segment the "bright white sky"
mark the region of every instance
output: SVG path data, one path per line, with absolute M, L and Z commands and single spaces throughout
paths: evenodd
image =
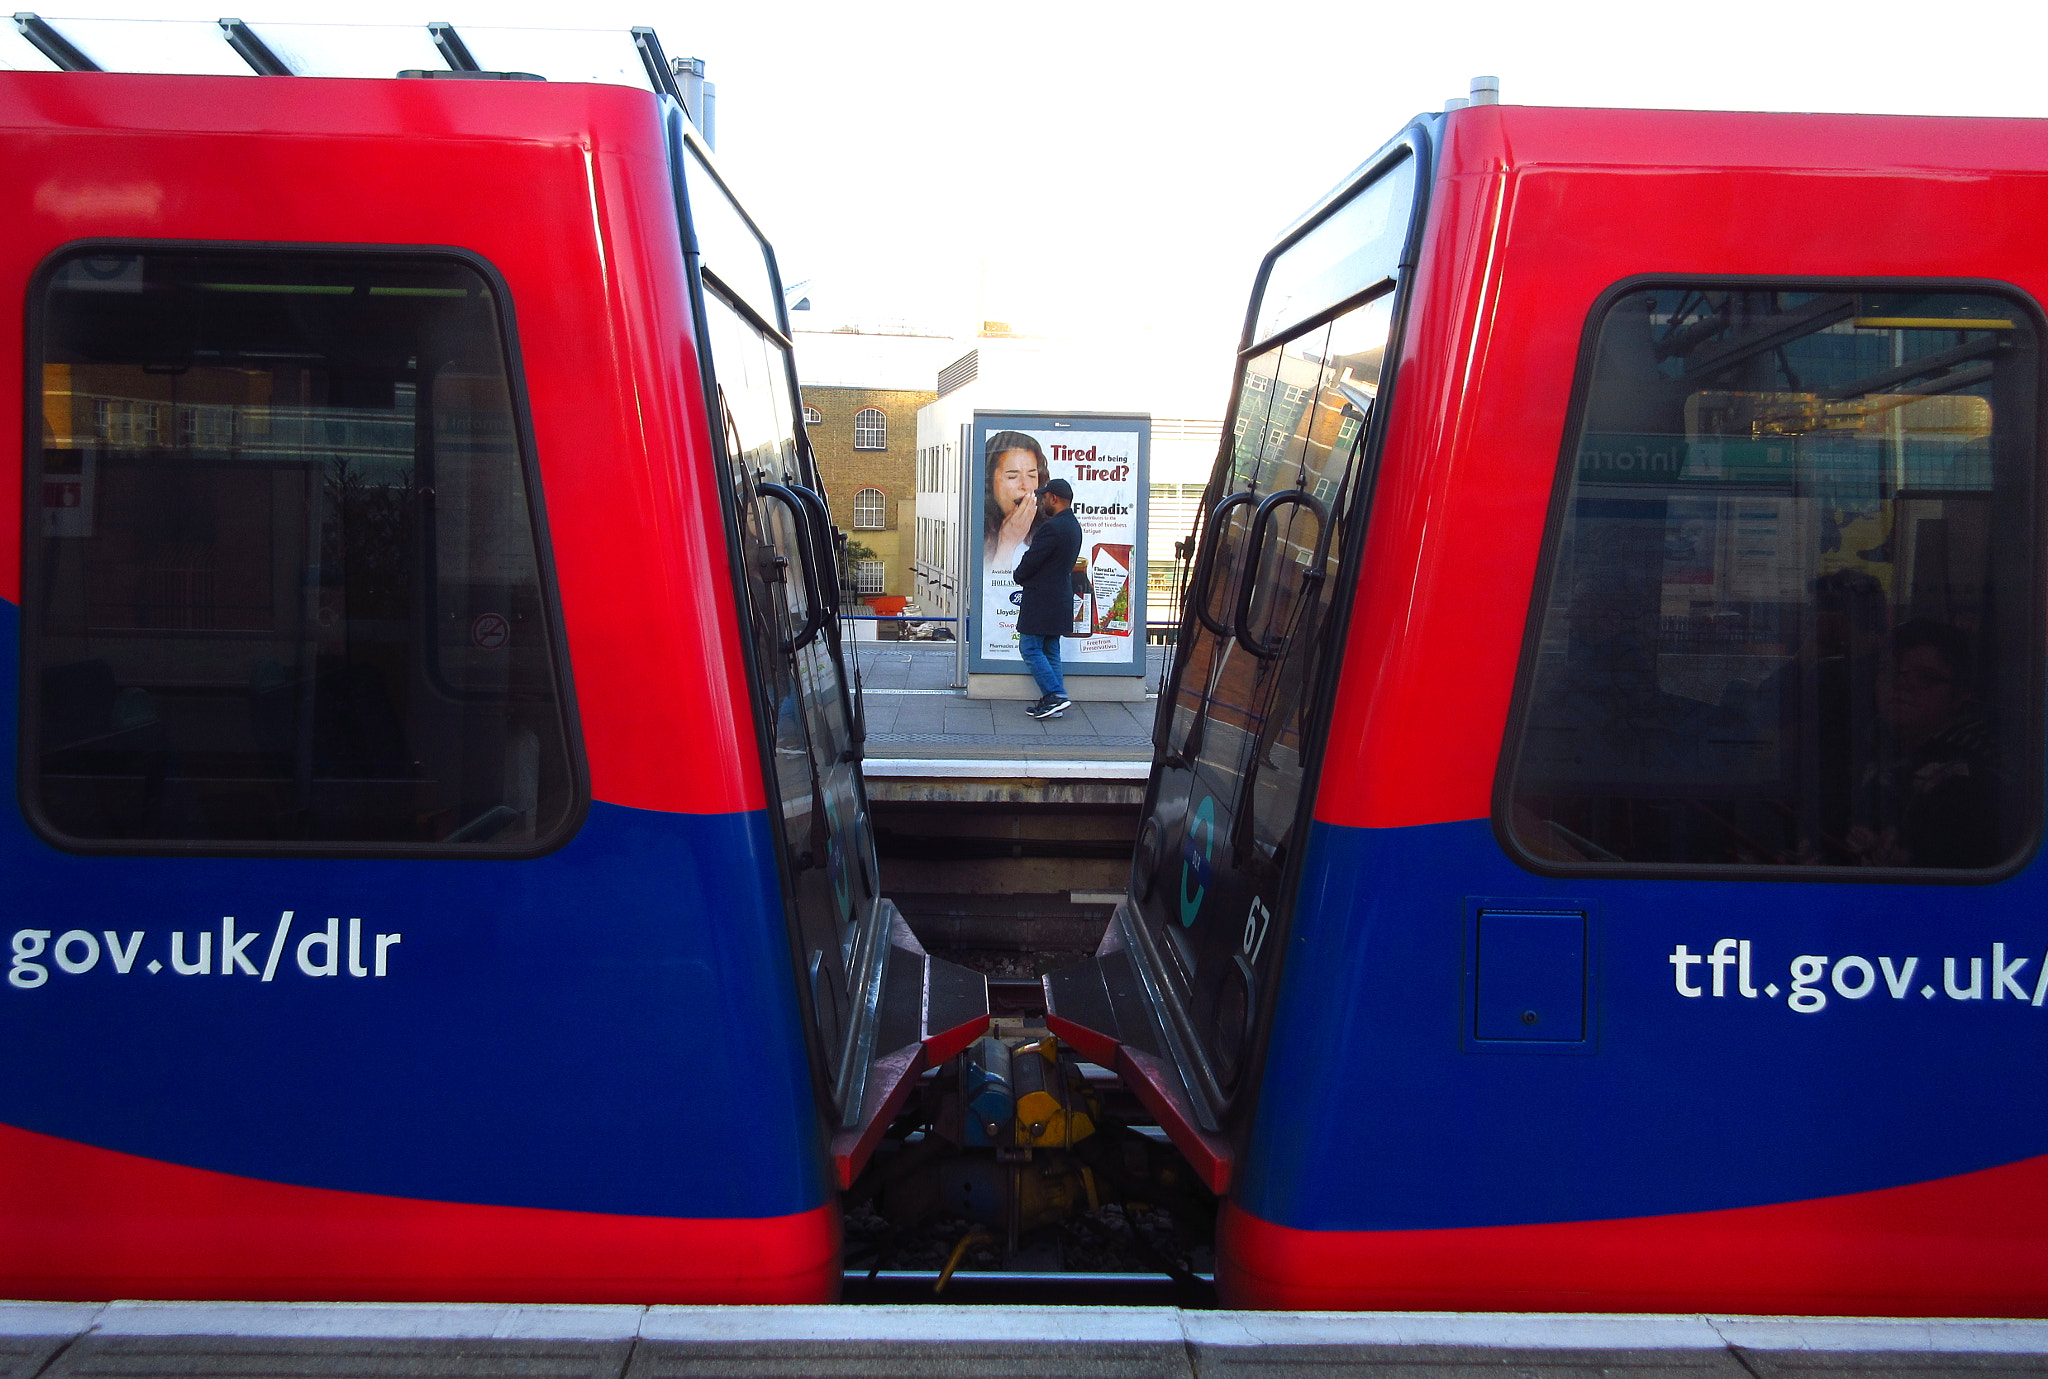
M 1920 0 L 1724 0 L 1687 4 L 1640 0 L 1465 0 L 1457 5 L 1274 0 L 1212 5 L 1075 0 L 995 5 L 933 0 L 742 0 L 582 0 L 574 5 L 494 0 L 247 0 L 246 20 L 519 25 L 657 29 L 670 55 L 703 57 L 716 87 L 720 164 L 776 244 L 787 282 L 810 279 L 811 328 L 900 321 L 950 335 L 987 317 L 1053 336 L 1140 335 L 1219 410 L 1251 274 L 1275 234 L 1419 110 L 1437 109 L 1479 73 L 1498 75 L 1508 103 L 2048 116 L 2048 4 L 2001 1 L 1943 7 Z M 48 15 L 206 19 L 241 0 L 55 0 Z

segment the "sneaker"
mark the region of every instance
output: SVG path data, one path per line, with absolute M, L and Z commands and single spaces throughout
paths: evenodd
M 1048 695 L 1032 712 L 1032 716 L 1043 719 L 1058 716 L 1071 706 L 1071 701 L 1062 695 Z

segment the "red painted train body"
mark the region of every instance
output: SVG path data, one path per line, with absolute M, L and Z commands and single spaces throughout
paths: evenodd
M 1246 1306 L 2032 1314 L 2048 1303 L 2044 1003 L 2040 398 L 2048 167 L 2034 123 L 1480 108 L 1416 123 L 1286 237 L 1261 269 L 1168 694 L 1130 896 L 1095 963 L 1047 979 L 1054 1027 L 1137 1084 L 1224 1203 L 1218 1282 Z M 881 898 L 858 769 L 861 707 L 836 643 L 833 538 L 803 442 L 775 260 L 669 102 L 646 90 L 502 81 L 232 79 L 56 72 L 0 74 L 0 135 L 11 153 L 0 291 L 17 310 L 23 467 L 0 494 L 19 809 L 0 819 L 0 863 L 14 898 L 0 1074 L 0 1279 L 16 1295 L 754 1301 L 830 1298 L 839 1278 L 836 1201 L 918 1073 L 986 1025 L 980 985 L 921 954 Z
M 838 1295 L 838 1179 L 851 1177 L 919 1069 L 965 1045 L 987 1022 L 981 980 L 925 958 L 879 893 L 859 771 L 860 707 L 839 650 L 831 532 L 801 430 L 776 264 L 670 97 L 646 89 L 506 80 L 227 78 L 67 72 L 0 74 L 0 133 L 10 164 L 0 276 L 6 367 L 27 385 L 0 402 L 25 456 L 0 489 L 0 590 L 21 666 L 20 806 L 1 828 L 13 958 L 0 1000 L 9 1071 L 0 1074 L 0 1288 L 14 1296 L 819 1302 Z
M 1225 1200 L 1218 1287 L 1234 1306 L 2037 1315 L 2048 1302 L 2048 1114 L 2030 1093 L 2048 1066 L 2041 824 L 2041 306 L 2048 293 L 2048 148 L 2039 122 L 1476 107 L 1416 123 L 1287 236 L 1262 268 L 1196 560 L 1129 901 L 1094 964 L 1047 979 L 1056 1029 L 1137 1077 Z

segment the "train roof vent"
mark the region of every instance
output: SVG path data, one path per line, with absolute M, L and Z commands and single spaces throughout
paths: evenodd
M 1497 76 L 1479 76 L 1471 79 L 1468 97 L 1453 97 L 1446 100 L 1443 108 L 1446 113 L 1470 107 L 1500 104 L 1500 84 Z
M 704 81 L 701 59 L 668 59 L 652 27 L 635 27 L 627 31 L 464 26 L 435 21 L 415 25 L 306 23 L 45 17 L 32 12 L 15 13 L 11 32 L 0 25 L 0 68 L 141 73 L 375 78 L 428 77 L 622 84 L 676 98 L 709 142 L 714 88 Z

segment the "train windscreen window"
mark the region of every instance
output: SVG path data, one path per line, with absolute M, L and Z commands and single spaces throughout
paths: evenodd
M 2006 296 L 1967 291 L 1679 286 L 1631 291 L 1612 300 L 1599 321 L 1522 694 L 1504 824 L 1529 859 L 1569 869 L 1639 865 L 1990 872 L 2016 862 L 2034 833 L 2040 655 L 2036 585 L 2039 340 L 2036 316 Z
M 33 340 L 40 443 L 30 434 L 26 531 L 24 800 L 47 834 L 74 846 L 524 852 L 557 840 L 575 813 L 570 747 L 497 294 L 477 269 L 448 256 L 152 251 L 71 257 L 48 275 Z

